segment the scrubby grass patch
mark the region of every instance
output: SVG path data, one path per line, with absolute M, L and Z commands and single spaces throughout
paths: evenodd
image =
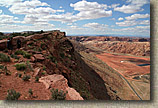
M 39 82 L 39 77 L 37 75 L 35 78 L 35 82 Z
M 7 55 L 3 53 L 0 53 L 0 62 L 10 62 L 10 57 Z
M 30 71 L 34 71 L 33 70 L 29 61 L 27 61 L 26 64 L 26 68 L 30 70 Z
M 26 76 L 23 76 L 22 80 L 25 81 L 29 81 L 30 78 L 32 78 L 28 75 L 24 75 Z
M 30 54 L 25 51 L 21 50 L 18 50 L 13 54 L 18 55 L 23 55 L 24 58 L 26 58 L 30 59 L 31 55 L 32 54 Z
M 60 90 L 60 91 L 57 89 L 52 88 L 50 91 L 51 91 L 52 95 L 51 99 L 54 100 L 65 100 L 66 98 L 67 91 L 65 94 L 64 91 Z
M 4 65 L 0 65 L 0 69 L 4 69 Z
M 56 63 L 57 62 L 56 57 L 55 57 L 51 55 L 49 55 L 48 58 L 54 63 Z
M 33 95 L 33 93 L 32 89 L 28 89 L 30 90 L 28 92 L 30 97 L 34 96 Z
M 13 65 L 15 66 L 17 70 L 25 70 L 26 68 L 26 64 L 22 63 L 18 64 Z
M 18 100 L 18 98 L 19 98 L 21 94 L 18 92 L 17 92 L 13 89 L 6 91 L 8 92 L 7 95 L 6 100 Z
M 12 54 L 11 57 L 16 59 L 20 59 L 20 57 L 14 54 Z

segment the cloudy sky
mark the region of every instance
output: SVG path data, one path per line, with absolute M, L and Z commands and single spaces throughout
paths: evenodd
M 0 0 L 0 32 L 13 32 L 26 31 L 49 30 L 58 29 L 67 33 L 67 35 L 116 35 L 131 36 L 135 36 L 150 37 L 150 0 Z

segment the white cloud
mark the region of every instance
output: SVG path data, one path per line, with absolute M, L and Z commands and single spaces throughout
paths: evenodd
M 60 7 L 60 9 L 64 7 L 60 6 L 59 9 Z
M 150 2 L 148 1 L 150 0 L 129 0 L 126 2 L 131 4 L 127 5 L 123 5 L 122 7 L 116 7 L 115 6 L 114 11 L 119 11 L 125 13 L 134 13 L 139 11 L 143 11 L 145 9 L 142 9 L 142 6 Z
M 101 24 L 93 22 L 94 23 L 88 23 L 82 26 L 84 27 L 91 28 L 96 31 L 104 31 L 108 30 L 108 25 L 105 24 Z
M 72 23 L 68 23 L 67 25 L 72 25 Z
M 52 30 L 54 28 L 55 30 L 54 26 L 55 27 L 53 24 L 43 24 L 39 23 L 41 24 L 32 25 L 28 26 L 29 25 L 23 25 L 9 24 L 5 24 L 0 26 L 0 30 L 3 32 L 14 32 L 29 31 L 33 31 L 48 30 Z
M 121 4 L 111 4 L 113 5 L 109 6 L 109 8 L 115 8 Z
M 105 24 L 101 24 L 93 22 L 94 23 L 88 23 L 84 25 L 84 27 L 97 28 L 103 27 L 107 27 L 109 26 Z
M 108 17 L 112 15 L 112 11 L 110 10 L 111 11 L 106 11 L 107 9 L 107 5 L 105 4 L 100 4 L 96 2 L 88 2 L 85 0 L 81 0 L 83 1 L 80 1 L 74 4 L 71 3 L 70 6 L 75 8 L 73 9 L 80 12 L 75 16 L 80 20 L 87 19 L 95 19 L 103 17 Z
M 16 17 L 8 15 L 6 15 L 2 14 L 1 16 L 0 14 L 0 24 L 9 24 L 18 23 L 22 23 L 19 21 L 17 21 L 13 20 L 17 18 Z
M 111 18 L 110 20 L 115 20 L 113 21 L 117 20 L 115 18 Z
M 3 6 L 8 7 L 12 5 L 17 3 L 21 3 L 22 0 L 0 0 L 0 6 Z
M 120 21 L 125 19 L 121 17 L 117 19 Z
M 42 18 L 50 21 L 61 21 L 62 23 L 69 22 L 73 22 L 78 20 L 78 18 L 74 15 L 71 13 L 65 13 L 67 14 L 62 14 L 56 15 L 54 14 L 45 16 Z
M 124 18 L 128 20 L 133 20 L 143 18 L 147 18 L 151 16 L 148 14 L 136 14 L 132 15 Z
M 139 21 L 139 24 L 144 25 L 150 25 L 150 21 L 148 20 L 142 20 L 144 21 Z
M 0 15 L 2 12 L 2 10 L 0 10 Z
M 112 29 L 113 32 L 117 32 L 117 33 L 121 31 L 121 35 L 123 31 L 124 33 L 125 34 L 130 35 L 128 34 L 135 35 L 139 36 L 137 35 L 142 36 L 150 36 L 150 26 L 137 26 L 135 27 L 131 27 L 119 29 Z
M 148 20 L 137 21 L 133 20 L 126 20 L 123 22 L 117 22 L 115 23 L 119 26 L 124 26 L 125 27 L 129 26 L 142 25 L 150 25 L 150 21 Z
M 9 10 L 14 14 L 21 14 L 25 15 L 25 17 L 23 23 L 31 23 L 42 22 L 47 20 L 47 22 L 50 21 L 60 21 L 63 23 L 68 22 L 72 22 L 80 20 L 91 19 L 95 19 L 104 17 L 108 17 L 112 15 L 112 11 L 107 11 L 107 5 L 105 4 L 100 4 L 96 2 L 88 2 L 85 0 L 80 1 L 74 4 L 71 3 L 70 6 L 74 8 L 75 11 L 80 11 L 76 14 L 70 13 L 59 14 L 56 12 L 65 12 L 65 10 L 56 10 L 49 7 L 48 7 L 49 5 L 47 3 L 39 1 L 40 0 L 30 0 L 32 1 L 27 1 L 14 3 L 10 5 Z M 62 8 L 61 5 L 60 8 Z M 46 7 L 41 7 L 44 6 Z M 58 14 L 55 14 L 56 13 Z

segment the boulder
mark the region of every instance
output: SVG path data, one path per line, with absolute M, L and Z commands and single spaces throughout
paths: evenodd
M 66 89 L 68 86 L 67 81 L 68 83 L 67 79 L 64 78 L 64 76 L 56 74 L 52 74 L 54 75 L 50 75 L 43 77 L 42 76 L 39 80 L 39 82 L 45 83 L 44 84 L 46 88 L 47 89 L 51 88 L 60 89 Z
M 39 68 L 35 68 L 34 71 L 33 77 L 34 75 L 34 77 L 38 76 L 41 69 Z
M 7 48 L 7 40 L 0 40 L 0 50 L 3 50 Z
M 34 62 L 35 62 L 35 59 L 32 55 L 30 59 L 32 59 L 29 61 Z
M 34 54 L 33 56 L 35 57 L 36 61 L 41 61 L 45 59 L 42 54 Z
M 50 75 L 42 77 L 39 79 L 39 82 L 43 83 L 45 85 L 46 89 L 50 89 L 52 88 L 60 90 L 63 90 L 65 93 L 67 90 L 66 99 L 67 100 L 83 100 L 83 99 L 80 95 L 75 89 L 71 88 L 68 86 L 68 82 L 66 78 L 65 79 L 63 75 L 53 74 L 54 75 Z
M 77 91 L 73 88 L 68 87 L 66 90 L 68 92 L 66 96 L 67 100 L 83 100 L 83 99 Z

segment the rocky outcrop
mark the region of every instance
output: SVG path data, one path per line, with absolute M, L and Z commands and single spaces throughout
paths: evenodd
M 3 50 L 7 48 L 7 40 L 0 40 L 0 50 Z
M 64 76 L 56 74 L 52 74 L 54 75 L 50 75 L 43 77 L 42 76 L 39 80 L 39 82 L 43 83 L 45 85 L 46 89 L 50 89 L 52 88 L 60 90 L 63 90 L 65 93 L 67 90 L 66 99 L 67 100 L 83 100 L 83 99 L 80 95 L 75 89 L 71 88 L 68 86 L 68 82 L 66 78 L 64 78 Z
M 36 61 L 43 61 L 45 59 L 42 54 L 34 54 L 33 57 L 34 57 Z
M 60 38 L 65 37 L 65 32 L 55 31 L 51 32 L 48 32 L 40 34 L 36 34 L 25 37 L 23 36 L 19 36 L 13 37 L 12 43 L 13 49 L 16 49 L 17 47 L 17 40 L 20 40 L 21 42 L 21 46 L 22 44 L 21 48 L 22 47 L 26 45 L 25 41 L 26 42 L 34 39 L 40 39 L 45 38 L 51 35 L 52 36 L 56 37 L 58 39 L 62 39 Z M 4 40 L 0 40 L 0 50 L 3 50 L 7 48 L 7 41 L 9 40 L 6 39 Z
M 79 42 L 88 41 L 123 41 L 138 42 L 149 42 L 150 40 L 150 38 L 146 38 L 132 37 L 120 37 L 106 36 L 69 36 L 68 38 Z

